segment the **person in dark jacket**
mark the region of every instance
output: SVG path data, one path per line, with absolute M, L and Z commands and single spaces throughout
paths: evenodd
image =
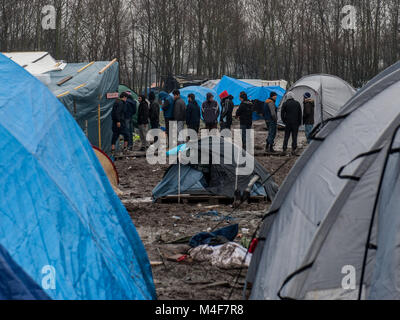
M 267 140 L 266 148 L 266 152 L 275 152 L 274 148 L 275 140 L 277 133 L 277 124 L 278 118 L 276 104 L 277 97 L 277 93 L 275 92 L 270 93 L 270 97 L 266 102 L 266 108 L 268 112 L 268 115 L 270 115 L 268 123 L 269 134 Z
M 113 121 L 112 128 L 113 133 L 112 140 L 112 156 L 115 156 L 116 143 L 121 135 L 124 137 L 124 153 L 127 150 L 129 137 L 127 133 L 126 126 L 125 116 L 126 110 L 126 104 L 128 97 L 129 97 L 127 93 L 122 93 L 119 98 L 115 103 L 113 107 L 112 114 L 112 123 Z
M 304 109 L 303 120 L 303 124 L 305 125 L 305 129 L 306 137 L 309 145 L 311 142 L 311 133 L 314 127 L 315 121 L 315 102 L 312 98 L 312 96 L 308 91 L 304 96 L 304 106 L 303 111 Z
M 295 155 L 297 148 L 297 142 L 299 129 L 302 123 L 302 111 L 300 103 L 294 99 L 293 93 L 289 92 L 287 96 L 287 101 L 283 104 L 281 113 L 282 117 L 282 121 L 284 122 L 285 126 L 285 136 L 284 140 L 283 151 L 286 152 L 287 150 L 289 140 L 291 135 L 292 139 L 292 154 Z
M 226 91 L 224 91 L 220 96 L 222 109 L 221 118 L 221 131 L 225 129 L 231 130 L 232 125 L 233 121 L 233 113 L 234 109 L 233 96 L 231 95 Z
M 150 114 L 149 113 L 149 106 L 144 95 L 140 95 L 139 100 L 138 121 L 140 140 L 141 138 L 141 145 L 142 143 L 141 151 L 145 151 L 148 147 L 147 138 L 149 119 Z
M 167 93 L 163 91 L 162 90 L 159 94 L 159 98 L 162 102 L 163 100 L 162 108 L 164 115 L 166 130 L 166 135 L 169 136 L 170 126 L 170 122 L 174 120 L 174 106 L 175 102 L 172 96 L 171 96 Z
M 214 100 L 214 97 L 212 93 L 208 93 L 207 95 L 207 99 L 202 105 L 202 111 L 203 119 L 205 123 L 207 130 L 211 131 L 218 128 L 218 119 L 220 114 L 220 110 L 217 101 Z
M 126 110 L 125 114 L 126 128 L 129 140 L 128 143 L 128 149 L 133 152 L 133 135 L 134 129 L 133 118 L 137 112 L 137 105 L 136 101 L 132 98 L 132 96 L 130 92 L 126 92 L 129 97 L 128 98 L 126 102 Z
M 195 131 L 199 134 L 201 116 L 201 112 L 200 107 L 196 101 L 196 98 L 194 94 L 189 94 L 188 99 L 188 103 L 186 115 L 186 123 L 188 128 Z
M 246 93 L 243 91 L 240 95 L 241 104 L 238 109 L 236 113 L 236 117 L 240 119 L 240 128 L 242 132 L 242 141 L 243 149 L 247 151 L 247 130 L 251 130 L 252 129 L 253 119 L 253 103 L 249 101 Z
M 175 90 L 173 91 L 174 101 L 174 119 L 177 123 L 178 144 L 179 145 L 183 144 L 184 142 L 183 140 L 179 139 L 180 134 L 184 129 L 185 124 L 186 120 L 186 105 L 182 98 L 179 90 Z
M 151 129 L 155 130 L 160 128 L 160 106 L 158 102 L 156 100 L 156 96 L 154 92 L 150 92 L 149 96 L 150 106 L 149 116 Z M 158 140 L 158 137 L 155 137 L 154 142 L 155 144 Z

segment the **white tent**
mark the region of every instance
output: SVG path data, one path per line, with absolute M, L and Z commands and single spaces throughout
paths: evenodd
M 295 83 L 287 92 L 281 103 L 281 107 L 285 101 L 286 102 L 288 93 L 291 92 L 297 101 L 303 104 L 304 96 L 306 92 L 310 93 L 315 102 L 316 107 L 315 118 L 315 124 L 320 123 L 337 115 L 340 110 L 354 95 L 356 91 L 350 84 L 338 77 L 330 75 L 319 74 L 317 75 L 311 75 L 304 77 Z
M 297 163 L 281 188 L 262 226 L 259 245 L 253 257 L 247 281 L 253 284 L 251 298 L 256 300 L 285 298 L 290 299 L 358 299 L 400 299 L 400 216 L 398 210 L 400 203 L 399 135 L 391 145 L 391 140 L 400 124 L 400 106 L 397 98 L 400 94 L 400 61 L 372 80 L 348 102 L 335 118 L 329 120 Z M 346 274 L 354 272 L 354 283 L 347 287 Z
M 250 84 L 256 87 L 268 87 L 275 86 L 283 88 L 285 90 L 287 89 L 287 85 L 288 85 L 287 81 L 283 80 L 269 80 L 249 79 L 240 79 L 240 81 Z M 215 89 L 218 85 L 221 80 L 222 79 L 217 79 L 219 80 L 210 80 L 201 85 L 203 87 L 211 89 Z
M 50 76 L 46 73 L 53 71 L 63 71 L 67 64 L 63 62 L 59 62 L 54 59 L 48 52 L 11 52 L 9 53 L 2 53 L 6 56 L 22 67 L 27 71 L 47 85 L 50 80 Z

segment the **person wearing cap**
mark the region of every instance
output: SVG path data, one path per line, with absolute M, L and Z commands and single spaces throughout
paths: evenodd
M 303 106 L 304 104 L 303 124 L 305 125 L 305 129 L 306 137 L 309 145 L 311 142 L 311 133 L 314 127 L 315 121 L 315 114 L 314 116 L 315 110 L 315 102 L 312 98 L 312 95 L 308 92 L 307 91 L 304 95 L 304 99 Z
M 266 102 L 266 108 L 265 113 L 269 116 L 267 117 L 266 115 L 266 119 L 268 122 L 269 134 L 267 139 L 266 148 L 266 152 L 275 152 L 274 148 L 275 140 L 277 133 L 277 126 L 278 118 L 276 105 L 276 101 L 278 96 L 276 92 L 271 92 L 270 97 Z
M 220 110 L 218 104 L 214 99 L 214 95 L 212 93 L 208 93 L 207 95 L 207 99 L 202 105 L 202 111 L 203 119 L 205 123 L 207 130 L 211 131 L 211 130 L 219 128 L 218 127 L 218 119 L 220 114 Z
M 233 121 L 233 116 L 234 106 L 233 99 L 234 99 L 232 95 L 229 95 L 227 91 L 222 92 L 220 95 L 222 109 L 221 118 L 221 131 L 225 129 L 231 130 L 232 125 Z
M 124 137 L 124 152 L 126 152 L 128 147 L 128 143 L 129 137 L 126 128 L 125 114 L 127 106 L 126 105 L 129 95 L 125 92 L 121 94 L 119 99 L 115 103 L 113 107 L 112 114 L 112 129 L 113 133 L 112 138 L 112 156 L 115 156 L 116 143 L 121 135 Z
M 283 147 L 283 151 L 286 152 L 288 147 L 288 143 L 291 136 L 292 138 L 292 155 L 296 155 L 297 146 L 298 140 L 298 135 L 299 129 L 303 121 L 302 110 L 300 103 L 296 101 L 293 93 L 289 92 L 287 95 L 287 101 L 283 104 L 281 114 L 283 123 L 285 124 L 285 135 Z
M 236 113 L 236 117 L 240 119 L 240 128 L 242 132 L 242 146 L 244 150 L 247 150 L 247 130 L 251 130 L 252 129 L 253 121 L 253 116 L 254 106 L 252 102 L 248 100 L 248 96 L 245 92 L 241 92 L 240 97 L 241 103 Z
M 188 104 L 186 114 L 186 122 L 188 129 L 194 130 L 199 134 L 201 116 L 201 112 L 200 107 L 197 102 L 196 99 L 195 95 L 193 93 L 188 95 Z

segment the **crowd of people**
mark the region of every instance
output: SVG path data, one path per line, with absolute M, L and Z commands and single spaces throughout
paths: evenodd
M 212 93 L 208 93 L 205 101 L 200 106 L 196 100 L 196 96 L 192 93 L 188 97 L 188 104 L 184 103 L 179 90 L 174 90 L 171 95 L 165 92 L 160 92 L 157 99 L 153 91 L 149 93 L 148 101 L 144 95 L 138 97 L 139 105 L 133 99 L 128 92 L 122 93 L 114 105 L 112 113 L 113 128 L 112 153 L 115 154 L 116 144 L 121 135 L 124 139 L 124 152 L 133 151 L 133 118 L 137 113 L 137 125 L 141 143 L 141 151 L 146 151 L 149 146 L 147 135 L 149 129 L 160 129 L 160 122 L 161 110 L 164 116 L 166 135 L 170 133 L 170 126 L 172 122 L 177 124 L 178 137 L 185 127 L 199 133 L 202 119 L 207 130 L 218 130 L 218 124 L 221 130 L 232 130 L 234 115 L 234 97 L 225 90 L 219 97 L 221 101 L 221 108 Z M 290 91 L 281 109 L 281 118 L 285 128 L 285 134 L 282 151 L 287 152 L 290 137 L 292 141 L 292 154 L 296 154 L 298 146 L 298 135 L 300 127 L 304 125 L 308 143 L 311 143 L 311 135 L 314 124 L 314 115 L 315 103 L 310 92 L 304 94 L 303 108 Z M 264 104 L 264 116 L 269 134 L 266 143 L 266 152 L 275 153 L 275 143 L 278 127 L 278 111 L 277 100 L 278 96 L 276 92 L 272 92 Z M 247 132 L 253 128 L 253 121 L 254 103 L 249 100 L 246 92 L 241 92 L 240 97 L 241 103 L 234 116 L 240 121 L 243 149 L 248 150 Z M 183 143 L 186 141 L 178 141 L 178 145 Z M 154 143 L 159 140 L 155 136 Z

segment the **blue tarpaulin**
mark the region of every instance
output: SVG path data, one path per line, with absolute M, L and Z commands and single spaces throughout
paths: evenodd
M 281 101 L 284 96 L 286 91 L 282 88 L 277 86 L 269 87 L 257 87 L 245 82 L 226 76 L 224 76 L 221 80 L 215 90 L 219 96 L 223 91 L 226 91 L 235 98 L 233 101 L 235 105 L 240 105 L 240 92 L 246 92 L 249 100 L 258 100 L 264 102 L 269 98 L 272 92 L 276 92 L 278 96 L 277 100 L 276 105 L 279 106 Z M 262 118 L 254 113 L 254 120 L 258 120 Z
M 5 56 L 0 53 L 0 194 L 0 244 L 8 254 L 2 263 L 9 264 L 11 260 L 20 267 L 26 277 L 14 272 L 19 281 L 12 281 L 13 285 L 27 287 L 27 291 L 31 291 L 42 285 L 45 275 L 42 270 L 53 269 L 54 287 L 42 288 L 50 298 L 60 300 L 139 300 L 156 298 L 151 269 L 147 254 L 128 213 L 114 191 L 89 142 L 76 122 L 67 110 L 43 84 Z M 7 286 L 0 287 L 0 296 L 18 299 L 19 295 L 8 297 Z

